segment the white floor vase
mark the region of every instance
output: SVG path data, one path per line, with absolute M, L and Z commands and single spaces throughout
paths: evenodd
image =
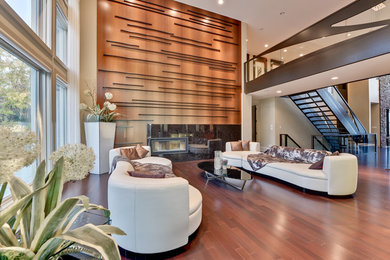
M 97 174 L 101 174 L 108 173 L 110 168 L 109 161 L 109 150 L 113 149 L 114 145 L 115 133 L 116 127 L 116 123 L 110 122 L 84 122 L 85 128 L 86 140 L 87 146 L 92 148 L 95 154 L 96 158 L 94 166 L 90 173 Z

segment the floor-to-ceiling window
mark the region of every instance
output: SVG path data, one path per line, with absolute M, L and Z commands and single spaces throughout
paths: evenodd
M 36 163 L 15 174 L 19 176 L 27 183 L 32 182 L 38 162 L 46 159 L 48 171 L 52 167 L 47 159 L 55 149 L 68 143 L 67 123 L 69 118 L 67 102 L 72 99 L 72 93 L 76 93 L 68 81 L 68 74 L 67 59 L 69 46 L 68 41 L 68 29 L 73 29 L 68 24 L 68 1 L 62 0 L 0 0 L 0 21 L 8 21 L 7 26 L 0 27 L 0 125 L 24 125 L 36 133 L 41 145 L 41 153 Z M 71 1 L 73 8 L 78 8 L 78 1 Z
M 67 135 L 66 131 L 67 127 L 67 111 L 66 107 L 67 101 L 67 85 L 62 81 L 58 79 L 57 78 L 56 91 L 56 127 L 55 125 L 56 133 L 56 149 L 66 144 L 67 142 Z
M 65 16 L 63 11 L 60 6 L 61 5 L 57 5 L 56 10 L 56 54 L 59 59 L 65 64 L 67 64 L 67 40 L 68 34 L 67 36 L 68 30 L 68 22 Z
M 20 125 L 30 129 L 37 133 L 41 127 L 38 123 L 39 99 L 39 95 L 41 91 L 40 76 L 40 71 L 7 50 L 0 43 L 0 125 Z M 16 175 L 22 178 L 27 183 L 31 183 L 34 175 L 36 164 L 32 164 L 31 166 L 21 169 Z
M 52 0 L 5 0 L 9 5 L 38 36 L 50 47 L 51 41 L 51 6 Z

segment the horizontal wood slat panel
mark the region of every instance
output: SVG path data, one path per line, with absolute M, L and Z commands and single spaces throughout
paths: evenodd
M 198 124 L 241 124 L 241 34 L 240 22 L 229 18 L 193 7 L 171 0 L 98 0 L 98 71 L 97 94 L 99 104 L 104 103 L 104 93 L 109 90 L 114 96 L 113 102 L 118 105 L 118 112 L 123 115 L 119 120 L 129 120 L 129 127 L 121 129 L 120 136 L 116 136 L 116 143 L 130 143 L 144 139 L 137 133 L 146 131 L 146 124 L 152 122 L 158 124 L 192 124 L 195 117 Z

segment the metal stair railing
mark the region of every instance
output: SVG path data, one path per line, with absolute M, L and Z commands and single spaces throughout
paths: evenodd
M 295 145 L 299 148 L 301 148 L 301 147 L 290 135 L 286 134 L 280 134 L 280 139 L 279 137 L 280 141 L 279 139 L 280 146 L 285 146 L 289 147 L 288 142 L 289 140 Z

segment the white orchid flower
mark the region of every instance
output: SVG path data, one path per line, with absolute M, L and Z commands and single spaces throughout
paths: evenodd
M 105 97 L 107 100 L 111 100 L 113 98 L 113 94 L 111 92 L 107 92 L 105 93 Z
M 114 104 L 109 104 L 108 107 L 110 111 L 112 111 L 116 109 L 118 107 Z

